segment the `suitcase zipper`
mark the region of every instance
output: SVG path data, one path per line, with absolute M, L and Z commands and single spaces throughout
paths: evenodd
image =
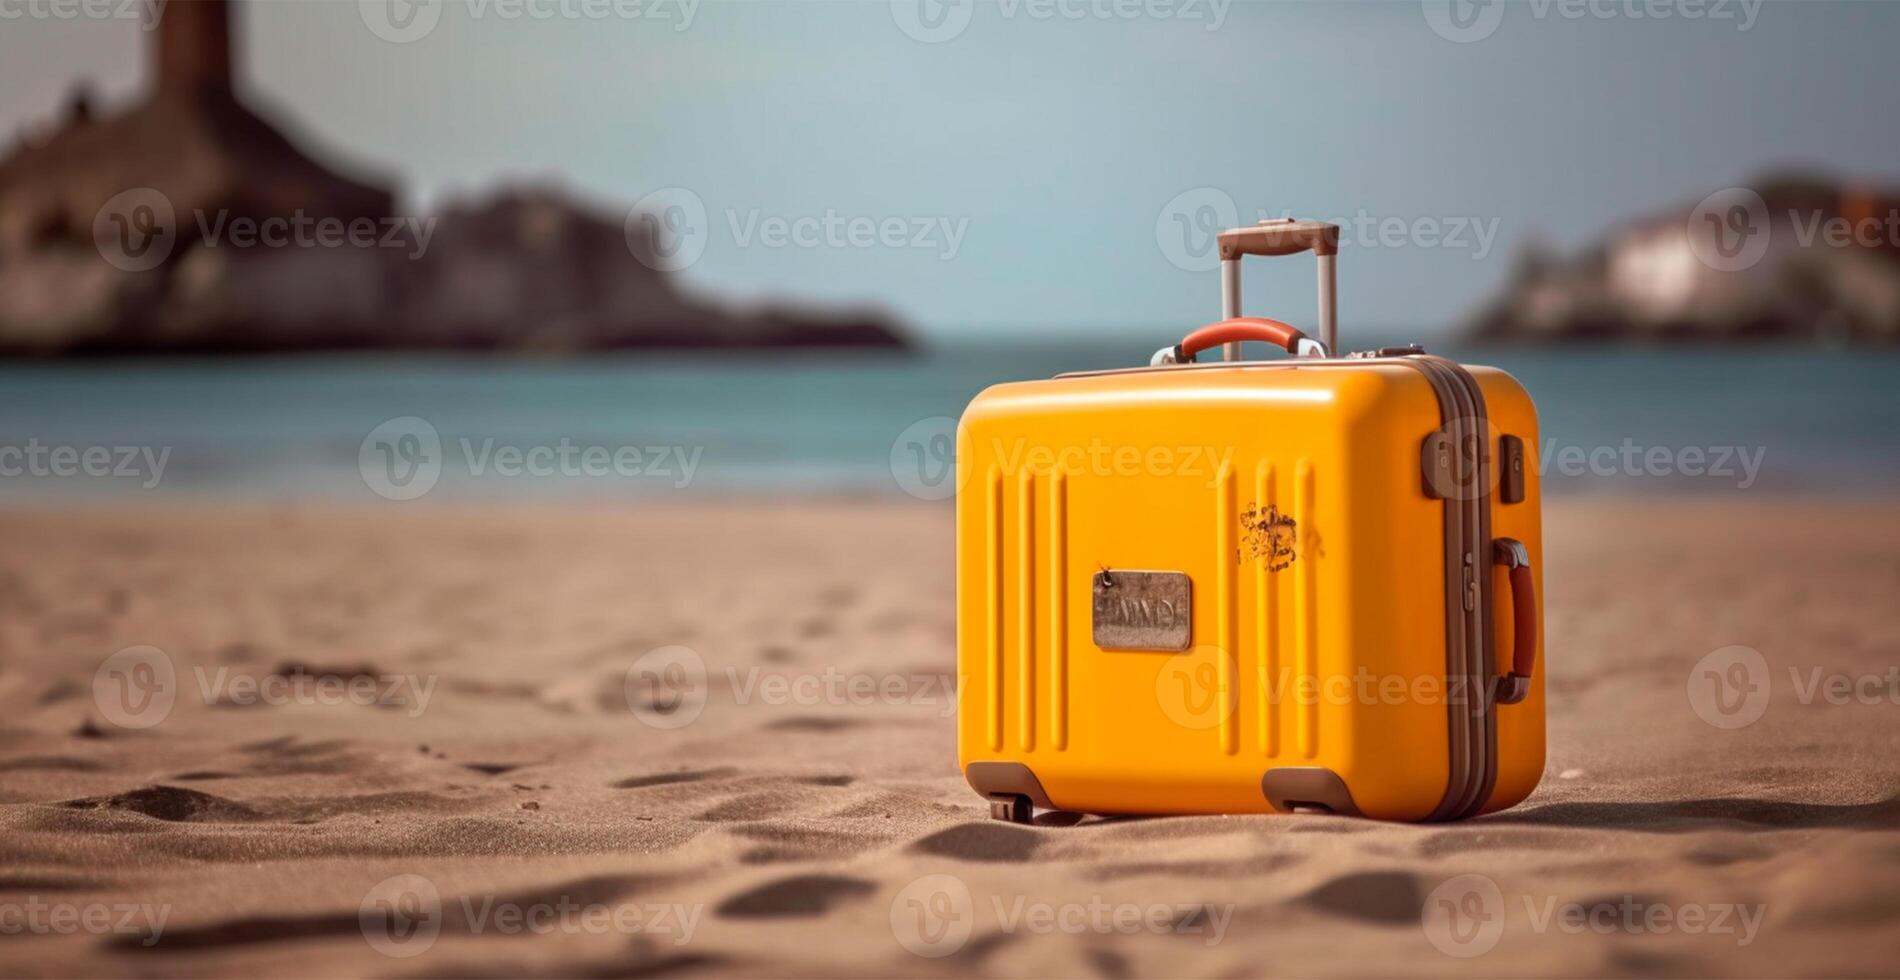
M 1496 731 L 1491 702 L 1493 667 L 1489 565 L 1483 560 L 1489 555 L 1488 466 L 1485 438 L 1486 416 L 1483 394 L 1470 374 L 1454 362 L 1430 355 L 1414 354 L 1401 357 L 1423 371 L 1439 396 L 1444 433 L 1451 443 L 1454 473 L 1468 475 L 1470 482 L 1455 480 L 1445 498 L 1446 542 L 1447 688 L 1460 696 L 1447 698 L 1451 770 L 1445 796 L 1427 819 L 1444 820 L 1465 818 L 1480 811 L 1492 792 L 1496 776 Z

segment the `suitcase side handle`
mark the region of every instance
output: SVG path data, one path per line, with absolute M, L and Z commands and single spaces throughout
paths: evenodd
M 1495 701 L 1500 704 L 1513 704 L 1523 701 L 1529 692 L 1539 631 L 1534 582 L 1527 549 L 1521 542 L 1510 538 L 1498 538 L 1494 544 L 1494 560 L 1508 569 L 1513 612 L 1513 648 L 1510 674 L 1499 679 Z
M 1217 235 L 1223 294 L 1222 319 L 1229 320 L 1240 317 L 1241 293 L 1240 261 L 1244 255 L 1281 256 L 1312 250 L 1318 259 L 1318 298 L 1319 342 L 1328 354 L 1337 349 L 1336 284 L 1335 263 L 1339 242 L 1338 226 L 1331 223 L 1280 218 L 1262 220 L 1254 226 L 1224 230 Z M 1240 346 L 1236 343 L 1225 347 L 1225 360 L 1240 360 Z

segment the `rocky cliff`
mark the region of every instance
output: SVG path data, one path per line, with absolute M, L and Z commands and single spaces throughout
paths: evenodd
M 1627 223 L 1576 254 L 1565 257 L 1535 244 L 1522 250 L 1510 284 L 1472 320 L 1469 334 L 1482 339 L 1555 341 L 1609 339 L 1728 341 L 1788 339 L 1880 343 L 1900 342 L 1900 196 L 1817 176 L 1768 178 L 1712 194 L 1695 204 Z
M 905 346 L 900 333 L 869 312 L 735 311 L 678 290 L 655 246 L 660 223 L 635 213 L 586 205 L 552 187 L 509 188 L 434 215 L 401 216 L 386 182 L 346 175 L 317 162 L 241 96 L 230 54 L 230 6 L 218 0 L 168 6 L 154 33 L 154 76 L 146 100 L 102 117 L 81 88 L 53 128 L 26 134 L 0 156 L 0 355 L 256 352 L 370 348 L 587 350 L 666 347 Z

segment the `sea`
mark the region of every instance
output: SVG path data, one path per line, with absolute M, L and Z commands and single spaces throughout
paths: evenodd
M 721 497 L 785 500 L 836 495 L 933 500 L 947 497 L 953 421 L 973 396 L 993 383 L 1144 363 L 1160 333 L 1132 331 L 1083 341 L 937 343 L 913 353 L 854 351 L 591 355 L 575 358 L 326 355 L 188 360 L 14 361 L 0 367 L 0 503 L 69 506 L 155 501 L 209 502 L 334 501 L 384 506 L 491 500 L 656 501 Z M 1491 346 L 1440 342 L 1425 345 L 1435 353 L 1510 370 L 1536 398 L 1542 432 L 1538 447 L 1546 494 L 1890 496 L 1900 487 L 1900 351 L 1803 347 Z

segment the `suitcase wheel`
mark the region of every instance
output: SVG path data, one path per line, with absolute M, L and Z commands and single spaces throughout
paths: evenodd
M 1033 806 L 1028 796 L 1021 794 L 991 794 L 988 798 L 990 802 L 992 819 L 1021 824 L 1031 824 L 1033 813 Z

